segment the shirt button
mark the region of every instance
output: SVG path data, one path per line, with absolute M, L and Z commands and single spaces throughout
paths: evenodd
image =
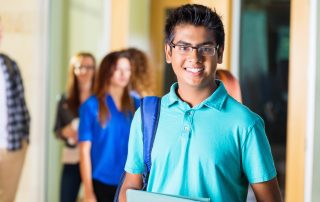
M 185 131 L 189 131 L 189 127 L 187 126 L 185 126 L 184 129 Z

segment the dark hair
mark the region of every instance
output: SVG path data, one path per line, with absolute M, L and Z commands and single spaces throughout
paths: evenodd
M 116 69 L 116 66 L 119 59 L 124 58 L 128 59 L 130 62 L 130 57 L 128 51 L 116 51 L 110 53 L 104 57 L 100 65 L 97 73 L 95 85 L 93 94 L 97 97 L 99 105 L 99 120 L 101 125 L 105 125 L 105 123 L 110 117 L 110 113 L 108 108 L 105 102 L 105 97 L 108 92 L 109 87 L 111 79 Z M 134 112 L 134 101 L 130 97 L 130 90 L 128 86 L 126 86 L 125 91 L 121 99 L 122 111 L 127 113 Z
M 179 25 L 186 24 L 190 24 L 196 26 L 204 26 L 207 30 L 212 31 L 216 40 L 217 45 L 220 47 L 224 46 L 225 34 L 223 24 L 220 16 L 216 12 L 216 11 L 209 8 L 205 6 L 196 4 L 187 4 L 173 10 L 169 15 L 166 21 L 165 28 L 165 39 L 167 44 L 173 41 L 174 35 L 175 27 Z

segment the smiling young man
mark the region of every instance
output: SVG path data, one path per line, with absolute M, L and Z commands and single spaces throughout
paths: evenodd
M 179 82 L 172 85 L 170 92 L 161 99 L 160 117 L 151 157 L 152 163 L 148 184 L 147 191 L 191 197 L 200 197 L 209 198 L 213 201 L 246 201 L 248 187 L 250 183 L 258 201 L 281 201 L 279 189 L 276 177 L 276 173 L 268 141 L 265 133 L 263 120 L 257 115 L 228 95 L 222 83 L 215 79 L 215 75 L 217 64 L 222 62 L 224 46 L 224 29 L 220 18 L 216 12 L 204 6 L 188 4 L 175 9 L 169 16 L 166 22 L 166 43 L 165 47 L 166 61 L 171 64 Z M 144 170 L 141 116 L 138 110 L 132 123 L 129 144 L 128 156 L 125 168 L 127 174 L 120 193 L 120 201 L 126 201 L 126 189 L 140 189 L 142 185 L 142 174 Z

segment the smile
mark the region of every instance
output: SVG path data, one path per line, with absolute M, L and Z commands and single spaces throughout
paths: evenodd
M 198 73 L 204 70 L 204 68 L 191 68 L 185 67 L 187 68 L 183 68 L 187 71 L 193 73 Z

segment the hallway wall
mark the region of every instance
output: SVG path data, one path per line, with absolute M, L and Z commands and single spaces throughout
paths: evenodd
M 46 201 L 51 202 L 59 201 L 61 170 L 62 166 L 61 161 L 61 148 L 63 143 L 56 138 L 52 131 L 55 119 L 57 99 L 65 90 L 68 69 L 69 67 L 69 60 L 71 56 L 80 51 L 90 52 L 97 57 L 97 64 L 99 64 L 100 60 L 109 50 L 110 38 L 110 4 L 111 0 L 94 0 L 90 1 L 82 0 L 55 0 L 50 2 L 50 18 L 48 22 L 50 27 L 49 40 L 49 59 L 50 57 L 49 67 L 50 71 L 49 76 L 49 104 L 48 109 L 49 111 L 47 120 L 48 124 L 47 132 L 48 136 L 47 146 L 46 173 Z

